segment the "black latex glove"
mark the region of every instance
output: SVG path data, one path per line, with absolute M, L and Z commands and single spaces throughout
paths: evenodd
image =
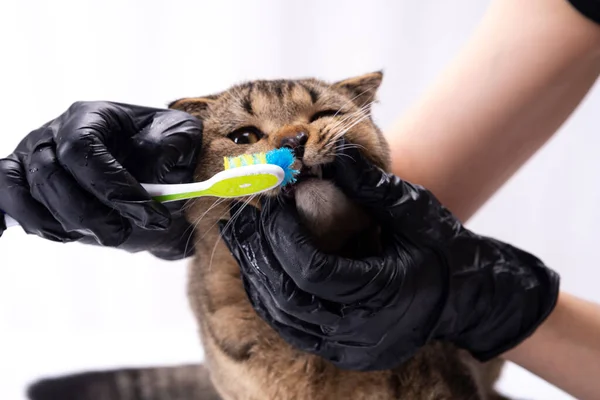
M 62 115 L 27 135 L 12 154 L 0 161 L 0 209 L 18 221 L 25 231 L 53 241 L 66 242 L 77 241 L 120 248 L 133 252 L 146 250 L 163 259 L 175 259 L 187 256 L 183 250 L 194 251 L 187 244 L 191 231 L 180 210 L 181 203 L 167 203 L 169 208 L 152 200 L 139 183 L 182 183 L 191 181 L 202 139 L 202 122 L 190 115 L 179 111 L 105 102 L 79 102 L 74 104 Z M 5 228 L 4 218 L 0 218 L 0 236 Z
M 225 241 L 240 265 L 246 291 L 255 309 L 286 341 L 302 350 L 322 356 L 342 368 L 362 370 L 386 369 L 399 365 L 429 341 L 436 339 L 449 341 L 469 351 L 482 362 L 494 357 L 516 345 L 532 333 L 553 309 L 558 295 L 559 277 L 533 256 L 509 245 L 470 232 L 424 188 L 408 183 L 373 166 L 354 149 L 347 149 L 324 172 L 324 178 L 333 179 L 349 197 L 364 207 L 383 229 L 382 240 L 383 251 L 379 256 L 356 260 L 323 253 L 315 247 L 310 236 L 299 221 L 294 204 L 289 200 L 282 205 L 274 202 L 261 212 L 249 206 L 242 209 L 230 227 L 222 232 Z

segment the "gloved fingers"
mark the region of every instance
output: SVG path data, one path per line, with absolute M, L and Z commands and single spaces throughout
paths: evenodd
M 243 215 L 235 221 L 243 228 L 235 226 L 225 231 L 225 241 L 241 269 L 249 296 L 253 297 L 255 303 L 261 302 L 271 315 L 274 320 L 310 334 L 331 339 L 342 340 L 356 338 L 356 328 L 366 322 L 373 310 L 366 306 L 351 304 L 343 304 L 325 300 L 303 291 L 297 287 L 295 282 L 289 277 L 270 252 L 270 249 L 264 247 L 261 236 L 255 226 L 260 216 L 256 208 L 246 212 L 242 211 Z M 237 231 L 242 233 L 241 240 L 236 235 Z M 220 221 L 221 227 L 225 225 L 226 221 Z M 246 222 L 241 222 L 244 218 L 248 218 Z M 314 330 L 313 325 L 319 328 Z
M 323 338 L 327 336 L 329 332 L 334 330 L 335 325 L 328 325 L 326 319 L 332 319 L 331 313 L 328 317 L 325 312 L 320 315 L 305 313 L 294 308 L 290 302 L 286 302 L 279 294 L 274 294 L 271 292 L 270 283 L 265 281 L 256 275 L 254 271 L 245 267 L 246 264 L 242 263 L 242 278 L 246 292 L 250 301 L 255 309 L 258 305 L 264 314 L 260 316 L 269 321 L 273 321 L 318 338 Z M 301 313 L 302 317 L 295 315 Z M 335 320 L 340 318 L 333 316 Z
M 28 164 L 29 168 L 25 171 L 28 184 L 30 188 L 32 197 L 44 206 L 62 226 L 67 232 L 77 232 L 83 235 L 92 236 L 101 244 L 109 246 L 117 246 L 123 243 L 131 232 L 131 224 L 117 212 L 101 203 L 90 194 L 84 191 L 71 175 L 58 164 L 52 143 L 39 144 L 29 157 Z
M 323 178 L 334 181 L 348 197 L 367 209 L 376 217 L 384 222 L 389 221 L 390 211 L 393 209 L 396 216 L 400 209 L 404 209 L 420 197 L 422 197 L 423 188 L 405 181 L 395 175 L 387 173 L 365 157 L 358 148 L 341 139 L 336 146 L 336 156 L 333 162 L 322 167 Z
M 175 160 L 177 166 L 189 167 L 191 165 L 195 164 L 199 151 L 202 145 L 203 131 L 203 126 L 202 121 L 184 112 L 175 110 L 167 110 L 162 112 L 157 113 L 152 124 L 147 131 L 147 136 L 155 136 L 155 131 L 160 132 L 160 143 L 174 148 L 178 156 Z
M 259 231 L 259 223 L 261 216 L 261 211 L 252 205 L 233 202 L 230 206 L 230 217 L 229 221 L 220 221 L 221 237 L 238 263 L 243 273 L 252 276 L 259 276 L 264 279 L 263 282 L 271 282 L 275 284 L 282 279 L 283 272 L 268 243 Z
M 189 114 L 175 110 L 163 110 L 154 112 L 151 120 L 143 121 L 144 126 L 132 139 L 133 144 L 132 150 L 124 159 L 123 164 L 138 180 L 150 183 L 185 183 L 193 181 L 193 174 L 202 145 L 203 129 L 202 122 Z
M 263 202 L 263 210 L 259 212 L 255 207 L 234 206 L 232 213 L 236 216 L 223 238 L 241 267 L 244 275 L 258 286 L 268 288 L 262 295 L 273 299 L 273 307 L 304 321 L 328 327 L 330 337 L 342 338 L 354 328 L 368 320 L 368 316 L 395 298 L 411 288 L 404 285 L 415 273 L 408 268 L 402 268 L 402 262 L 412 265 L 411 260 L 398 257 L 399 251 L 391 245 L 380 257 L 355 260 L 322 253 L 316 248 L 299 220 L 293 202 L 284 200 L 280 202 Z M 376 298 L 375 302 L 369 301 Z
M 61 166 L 69 172 L 83 189 L 91 194 L 106 206 L 118 211 L 119 214 L 146 229 L 164 229 L 170 225 L 170 213 L 160 204 L 152 200 L 149 195 L 138 182 L 115 158 L 108 149 L 106 141 L 118 146 L 119 141 L 126 140 L 129 128 L 126 116 L 121 118 L 118 110 L 112 110 L 107 108 L 74 114 L 61 128 L 64 132 L 57 136 L 56 155 Z M 122 138 L 118 136 L 122 133 L 118 130 L 123 130 Z
M 164 260 L 180 260 L 188 257 L 194 254 L 195 247 L 194 232 L 193 226 L 179 213 L 175 212 L 173 218 L 172 222 L 168 229 L 159 231 L 149 231 L 132 224 L 132 233 L 123 244 L 119 248 L 132 252 L 147 251 L 155 256 Z
M 300 350 L 314 354 L 317 354 L 323 343 L 323 339 L 319 337 L 285 324 L 279 322 L 271 317 L 271 314 L 266 309 L 262 303 L 258 302 L 253 302 L 253 300 L 250 296 L 249 298 L 256 313 L 290 345 Z
M 250 301 L 257 314 L 289 344 L 302 351 L 320 356 L 337 365 L 342 365 L 347 368 L 360 369 L 359 363 L 364 363 L 364 351 L 377 351 L 378 341 L 368 338 L 359 338 L 355 329 L 349 330 L 343 333 L 336 331 L 332 327 L 316 324 L 311 324 L 288 315 L 274 304 L 270 303 L 270 297 L 258 295 L 256 289 L 251 287 L 251 283 L 244 277 L 244 285 Z M 367 323 L 368 319 L 363 319 L 362 323 Z
M 395 264 L 389 265 L 392 260 L 384 257 L 369 257 L 364 259 L 356 260 L 322 252 L 318 249 L 309 233 L 301 223 L 293 201 L 286 200 L 273 205 L 263 212 L 259 227 L 261 240 L 268 242 L 260 246 L 270 249 L 284 271 L 295 283 L 299 289 L 316 296 L 323 300 L 346 304 L 356 303 L 370 298 L 381 290 L 383 286 L 388 286 L 390 279 L 399 279 L 403 278 L 395 270 Z M 263 264 L 259 263 L 257 267 L 261 268 Z
M 256 231 L 260 214 L 260 210 L 251 205 L 238 202 L 234 200 L 229 204 L 229 219 L 219 221 L 220 235 L 232 253 L 239 252 L 239 248 L 240 244 L 249 241 L 249 237 Z M 265 249 L 261 247 L 260 250 L 264 251 Z
M 31 194 L 29 188 L 22 165 L 14 156 L 11 156 L 0 160 L 0 194 L 0 210 L 9 215 L 17 221 L 25 232 L 37 235 L 48 240 L 60 242 L 68 242 L 77 240 L 84 235 L 76 232 L 67 232 L 45 207 L 34 199 Z M 3 221 L 3 216 L 0 215 Z
M 336 325 L 340 317 L 332 309 L 336 307 L 333 303 L 329 309 L 317 298 L 299 290 L 281 267 L 263 239 L 256 225 L 261 217 L 259 210 L 249 205 L 245 207 L 238 203 L 234 203 L 231 208 L 231 214 L 238 217 L 232 218 L 229 228 L 224 220 L 220 222 L 223 239 L 241 268 L 242 275 L 247 282 L 260 297 L 271 305 L 273 310 L 280 310 L 305 322 L 332 326 Z
M 282 278 L 283 284 L 269 281 L 262 276 L 242 265 L 243 279 L 248 282 L 246 290 L 250 297 L 254 297 L 254 302 L 261 302 L 272 318 L 278 322 L 304 332 L 329 341 L 335 341 L 356 340 L 359 336 L 362 343 L 373 343 L 372 339 L 368 337 L 370 330 L 360 328 L 370 320 L 373 310 L 360 305 L 343 304 L 325 301 L 302 291 L 287 277 Z
M 262 212 L 251 206 L 243 207 L 238 205 L 233 207 L 234 218 L 222 235 L 230 250 L 238 260 L 244 259 L 257 273 L 266 276 L 271 282 L 280 281 L 282 274 L 289 277 L 300 290 L 325 301 L 348 304 L 366 300 L 379 292 L 384 287 L 389 287 L 389 277 L 399 280 L 402 276 L 395 273 L 391 266 L 385 269 L 386 260 L 374 257 L 364 260 L 354 260 L 323 253 L 315 246 L 309 234 L 299 221 L 295 206 L 292 202 L 284 200 L 280 202 L 263 203 Z

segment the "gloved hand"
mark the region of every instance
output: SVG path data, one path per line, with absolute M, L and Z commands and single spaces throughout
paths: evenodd
M 324 178 L 334 180 L 345 193 L 368 212 L 382 226 L 382 251 L 380 255 L 361 259 L 348 259 L 319 251 L 312 242 L 310 235 L 300 223 L 293 203 L 287 201 L 282 206 L 276 202 L 261 212 L 252 207 L 233 207 L 238 216 L 229 228 L 221 231 L 225 241 L 240 265 L 245 289 L 257 313 L 290 344 L 302 350 L 322 356 L 342 368 L 361 370 L 389 369 L 400 364 L 431 340 L 438 339 L 452 342 L 469 351 L 481 361 L 489 360 L 515 346 L 531 334 L 553 309 L 558 295 L 559 277 L 532 255 L 499 241 L 477 235 L 467 229 L 424 188 L 411 184 L 372 165 L 356 149 L 346 148 L 331 165 L 324 169 Z
M 170 209 L 152 200 L 138 182 L 151 183 L 182 183 L 191 181 L 202 141 L 202 123 L 191 115 L 178 111 L 107 102 L 79 102 L 74 104 L 62 115 L 27 135 L 12 154 L 0 161 L 0 209 L 18 221 L 25 231 L 53 241 L 66 242 L 76 241 L 121 248 L 133 252 L 146 250 L 163 259 L 176 259 L 184 256 L 191 231 L 180 210 L 182 203 L 167 203 Z M 0 236 L 5 229 L 4 218 L 0 217 Z

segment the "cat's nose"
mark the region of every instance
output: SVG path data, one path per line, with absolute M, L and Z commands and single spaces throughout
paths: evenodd
M 292 132 L 282 137 L 281 137 L 278 148 L 289 148 L 293 150 L 296 158 L 302 159 L 304 152 L 305 146 L 308 140 L 308 134 L 303 130 L 299 131 Z

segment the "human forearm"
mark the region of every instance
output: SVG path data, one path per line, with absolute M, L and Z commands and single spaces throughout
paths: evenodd
M 394 173 L 408 180 L 426 186 L 464 222 L 550 138 L 579 104 L 600 73 L 600 27 L 582 16 L 564 0 L 533 0 L 524 3 L 518 0 L 494 0 L 473 38 L 453 63 L 430 89 L 387 135 L 391 146 Z
M 535 374 L 559 387 L 579 399 L 600 399 L 600 327 L 600 306 L 561 292 L 556 308 L 546 321 L 531 337 L 515 348 L 505 354 L 505 358 L 518 364 Z

